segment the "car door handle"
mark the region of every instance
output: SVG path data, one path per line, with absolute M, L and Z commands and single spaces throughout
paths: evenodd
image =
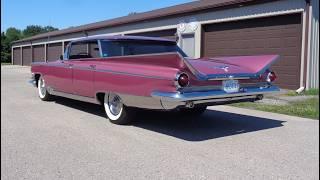
M 73 66 L 73 64 L 68 64 L 69 68 L 72 68 Z
M 96 65 L 90 65 L 91 70 L 92 69 L 95 69 L 96 67 Z

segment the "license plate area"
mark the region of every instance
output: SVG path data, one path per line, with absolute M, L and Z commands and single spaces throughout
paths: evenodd
M 234 93 L 239 92 L 239 86 L 240 88 L 238 80 L 224 80 L 222 83 L 222 89 L 227 93 Z

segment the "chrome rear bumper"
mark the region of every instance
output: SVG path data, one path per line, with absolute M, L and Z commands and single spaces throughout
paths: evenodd
M 271 86 L 267 87 L 253 87 L 244 89 L 242 92 L 234 93 L 227 93 L 222 90 L 216 90 L 200 92 L 190 92 L 186 93 L 174 92 L 153 92 L 151 95 L 152 97 L 160 99 L 163 108 L 168 109 L 173 109 L 177 107 L 182 106 L 187 107 L 194 104 L 205 104 L 209 105 L 220 104 L 225 104 L 240 101 L 253 101 L 261 99 L 264 94 L 275 93 L 281 90 L 276 86 Z

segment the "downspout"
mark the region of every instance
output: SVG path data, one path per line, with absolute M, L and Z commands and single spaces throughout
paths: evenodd
M 312 14 L 313 8 L 310 1 L 311 0 L 307 1 L 308 4 L 309 2 L 309 19 L 308 24 L 309 22 L 308 31 L 308 43 L 307 41 L 308 45 L 307 58 L 307 67 L 306 72 L 307 70 L 306 75 L 307 73 L 306 78 L 306 89 L 309 89 L 310 85 L 310 64 L 311 59 L 310 55 L 311 51 L 311 37 L 312 31 L 311 33 L 312 27 L 312 20 L 313 16 Z
M 32 41 L 30 41 L 30 50 L 31 48 L 30 52 L 31 50 L 31 56 L 30 54 L 31 58 L 31 63 L 33 62 L 33 48 Z M 30 64 L 30 65 L 31 65 L 31 64 Z
M 305 9 L 303 13 L 303 20 L 302 41 L 302 47 L 301 60 L 300 79 L 300 86 L 296 91 L 296 93 L 300 94 L 301 93 L 305 90 L 306 86 L 305 86 L 308 80 L 306 77 L 307 75 L 307 67 L 306 67 L 308 64 L 308 55 L 307 57 L 309 46 L 308 48 L 309 36 L 309 31 L 310 27 L 309 18 L 310 4 L 310 0 L 305 0 L 306 4 Z

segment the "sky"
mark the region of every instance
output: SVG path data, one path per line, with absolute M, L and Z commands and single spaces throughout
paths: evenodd
M 60 29 L 101 21 L 118 17 L 125 16 L 131 12 L 143 12 L 179 4 L 190 2 L 193 0 L 1 0 L 1 33 L 11 26 L 19 29 L 23 29 L 29 25 L 38 25 L 45 26 L 49 25 Z

